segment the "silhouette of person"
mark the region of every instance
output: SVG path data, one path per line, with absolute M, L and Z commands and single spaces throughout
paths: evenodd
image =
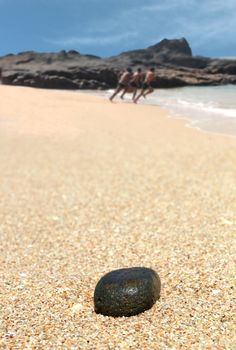
M 139 68 L 133 74 L 128 87 L 124 89 L 124 90 L 121 96 L 120 95 L 121 99 L 123 99 L 125 94 L 126 94 L 131 88 L 133 93 L 132 100 L 134 100 L 135 99 L 138 88 L 140 88 L 142 83 L 143 75 L 142 70 L 143 69 Z
M 137 103 L 137 102 L 141 96 L 146 97 L 146 95 L 152 93 L 154 90 L 152 86 L 152 83 L 155 78 L 154 72 L 155 70 L 155 68 L 151 68 L 146 72 L 145 77 L 142 86 L 141 91 L 138 96 L 134 99 L 134 102 Z
M 112 95 L 109 99 L 110 99 L 111 102 L 117 94 L 124 89 L 126 89 L 127 88 L 132 77 L 132 70 L 131 68 L 127 68 L 122 74 L 118 82 L 118 83 L 117 87 Z

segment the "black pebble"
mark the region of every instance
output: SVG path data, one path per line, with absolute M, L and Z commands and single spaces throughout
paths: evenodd
M 132 268 L 126 268 L 112 271 L 103 276 L 99 281 L 96 286 L 94 294 L 94 304 L 96 313 L 114 317 L 125 316 L 130 316 L 138 314 L 152 307 L 156 300 L 160 298 L 161 281 L 159 277 L 155 271 L 149 268 L 141 267 L 134 267 Z

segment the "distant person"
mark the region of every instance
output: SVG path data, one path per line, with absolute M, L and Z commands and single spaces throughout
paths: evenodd
M 135 99 L 138 88 L 140 88 L 142 84 L 143 75 L 142 70 L 143 69 L 139 68 L 133 74 L 128 87 L 124 89 L 124 90 L 121 96 L 120 95 L 121 99 L 123 99 L 125 94 L 131 90 L 133 93 L 132 99 L 134 100 Z
M 137 102 L 141 96 L 146 97 L 146 95 L 147 95 L 153 92 L 154 90 L 152 86 L 152 83 L 155 78 L 155 73 L 154 75 L 155 68 L 151 68 L 146 72 L 145 77 L 142 86 L 140 94 L 134 99 L 134 102 L 137 103 Z
M 131 68 L 127 68 L 121 75 L 119 79 L 118 84 L 116 89 L 112 95 L 109 99 L 110 99 L 111 102 L 115 96 L 121 91 L 127 88 L 132 77 L 132 70 Z

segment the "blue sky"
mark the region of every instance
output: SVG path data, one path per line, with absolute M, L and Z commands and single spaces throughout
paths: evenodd
M 42 52 L 55 52 L 63 49 L 67 50 L 74 49 L 82 53 L 87 53 L 105 57 L 115 55 L 124 51 L 147 47 L 156 43 L 165 38 L 171 39 L 184 37 L 188 40 L 194 55 L 200 55 L 214 57 L 236 56 L 236 0 L 106 0 L 0 0 L 0 55 L 30 50 Z

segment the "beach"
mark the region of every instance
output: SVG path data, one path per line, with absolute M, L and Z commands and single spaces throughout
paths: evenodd
M 122 102 L 118 99 L 112 103 L 107 99 L 76 92 L 13 87 L 0 85 L 0 250 L 0 302 L 1 306 L 0 349 L 95 349 L 108 350 L 145 349 L 149 350 L 200 349 L 234 349 L 236 345 L 235 326 L 235 243 L 236 221 L 236 137 L 207 132 L 187 127 L 187 120 L 169 118 L 168 111 L 157 106 Z M 135 266 L 150 267 L 158 273 L 162 282 L 161 297 L 150 310 L 133 317 L 113 318 L 95 314 L 93 303 L 93 293 L 97 282 L 106 273 L 115 269 Z
M 229 135 L 236 136 L 236 85 L 229 85 L 209 86 L 188 86 L 177 88 L 156 89 L 153 93 L 149 95 L 147 99 L 143 98 L 140 99 L 139 103 L 157 106 L 167 109 L 170 117 L 182 119 L 187 119 L 189 126 L 205 131 Z M 90 94 L 107 97 L 111 96 L 113 90 L 107 91 L 89 91 Z M 125 100 L 132 102 L 132 94 L 125 94 Z

